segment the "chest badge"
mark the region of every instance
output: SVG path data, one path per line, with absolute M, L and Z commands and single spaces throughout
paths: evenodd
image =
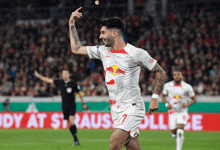
M 72 92 L 72 88 L 68 87 L 67 89 L 67 93 L 71 93 Z

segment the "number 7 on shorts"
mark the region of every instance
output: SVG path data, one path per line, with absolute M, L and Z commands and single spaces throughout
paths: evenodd
M 119 125 L 123 124 L 123 123 L 125 120 L 127 116 L 127 114 L 123 114 L 121 119 L 120 119 L 118 123 Z

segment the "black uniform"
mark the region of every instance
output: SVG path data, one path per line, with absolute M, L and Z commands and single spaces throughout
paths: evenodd
M 70 115 L 75 115 L 76 111 L 75 94 L 75 92 L 79 92 L 79 90 L 77 86 L 76 82 L 70 79 L 69 81 L 65 81 L 60 79 L 54 79 L 54 84 L 61 90 L 62 104 L 62 110 L 64 115 L 64 119 L 67 120 L 68 120 Z

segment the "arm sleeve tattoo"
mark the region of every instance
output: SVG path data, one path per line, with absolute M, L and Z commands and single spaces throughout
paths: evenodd
M 74 38 L 75 46 L 77 47 L 77 51 L 81 46 L 81 44 L 77 33 L 75 25 L 72 25 L 71 27 L 72 35 L 73 40 Z
M 156 74 L 155 85 L 153 93 L 156 94 L 160 95 L 161 92 L 163 88 L 164 83 L 166 76 L 166 74 L 162 67 L 157 63 L 153 69 L 152 68 L 152 72 L 154 72 Z

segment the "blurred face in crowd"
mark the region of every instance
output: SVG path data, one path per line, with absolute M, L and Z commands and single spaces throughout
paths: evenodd
M 176 83 L 180 83 L 180 82 L 183 78 L 182 73 L 179 71 L 174 71 L 173 76 L 173 78 Z
M 62 76 L 63 80 L 68 81 L 70 78 L 70 74 L 68 70 L 63 70 L 62 72 Z
M 114 31 L 107 29 L 106 25 L 105 27 L 104 25 L 101 29 L 99 38 L 103 40 L 105 46 L 108 47 L 112 47 L 114 44 L 114 36 L 113 38 L 114 34 Z

